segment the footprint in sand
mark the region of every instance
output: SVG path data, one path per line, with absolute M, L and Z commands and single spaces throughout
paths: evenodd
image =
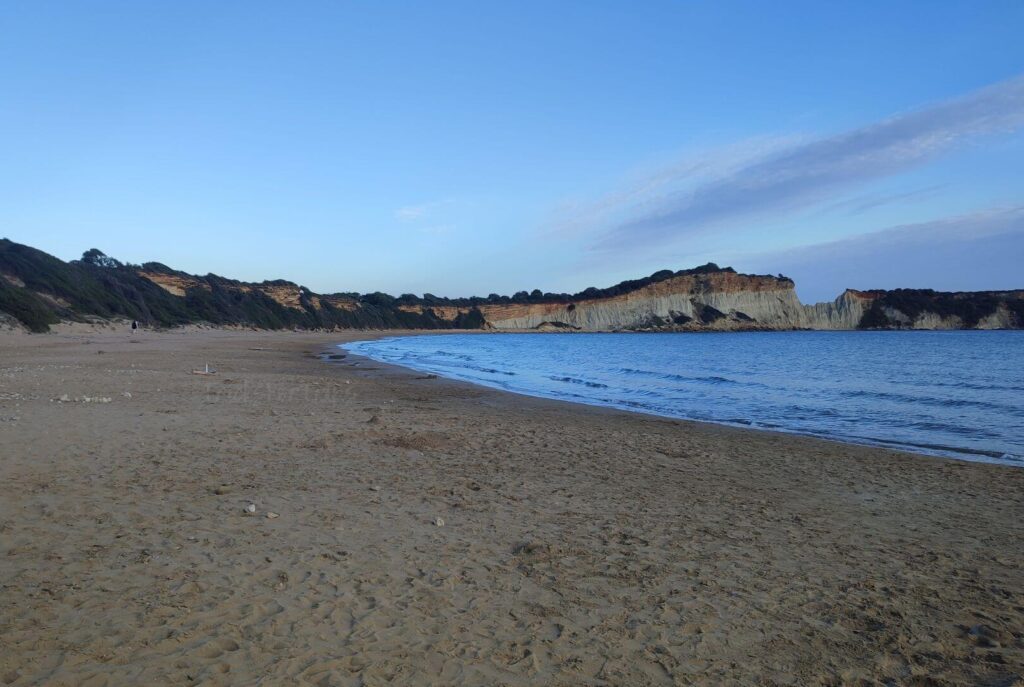
M 226 652 L 233 652 L 240 648 L 238 643 L 228 638 L 215 639 L 201 646 L 197 652 L 199 656 L 209 659 L 214 659 L 220 657 Z

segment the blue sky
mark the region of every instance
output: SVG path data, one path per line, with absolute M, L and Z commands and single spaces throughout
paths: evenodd
M 846 287 L 1024 288 L 1024 282 L 1024 2 L 709 2 L 323 3 L 179 2 L 3 3 L 0 19 L 0 234 L 70 260 L 93 246 L 125 261 L 159 260 L 179 269 L 251 280 L 286 278 L 323 292 L 355 290 L 469 295 L 532 289 L 571 291 L 712 260 L 744 270 L 789 274 L 805 300 L 829 300 Z

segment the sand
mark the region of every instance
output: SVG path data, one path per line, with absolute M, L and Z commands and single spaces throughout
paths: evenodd
M 770 433 L 682 422 L 506 394 L 353 359 L 324 361 L 319 354 L 356 335 L 193 331 L 131 335 L 121 332 L 0 336 L 0 684 L 15 685 L 876 685 L 1022 685 L 1024 655 L 1024 469 L 924 457 Z M 208 362 L 218 373 L 207 377 L 189 373 Z

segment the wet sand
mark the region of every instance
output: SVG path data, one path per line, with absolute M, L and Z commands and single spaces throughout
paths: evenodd
M 1024 685 L 1024 469 L 946 460 L 784 435 L 677 421 L 507 394 L 350 358 L 325 361 L 334 344 L 359 335 L 189 331 L 165 333 L 79 332 L 37 336 L 0 334 L 0 685 L 721 685 Z M 216 375 L 191 375 L 208 361 Z

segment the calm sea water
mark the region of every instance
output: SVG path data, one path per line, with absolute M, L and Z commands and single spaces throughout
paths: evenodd
M 392 338 L 344 345 L 347 350 L 382 361 L 519 393 L 621 408 L 671 417 L 773 429 L 940 455 L 1024 466 L 1024 332 L 787 332 L 696 334 L 458 334 Z

